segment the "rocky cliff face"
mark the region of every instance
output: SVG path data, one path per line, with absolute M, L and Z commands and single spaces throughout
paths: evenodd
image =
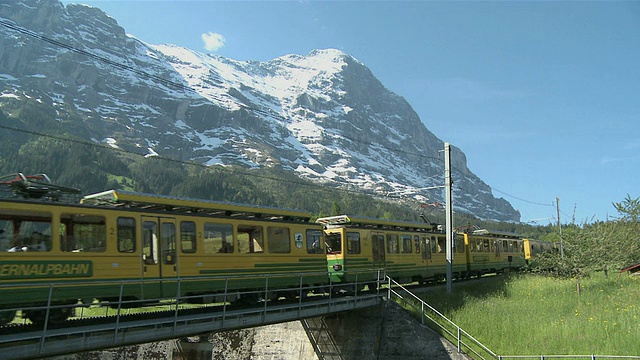
M 23 0 L 0 3 L 0 111 L 4 103 L 33 99 L 54 106 L 58 122 L 69 123 L 68 132 L 127 150 L 210 164 L 238 164 L 250 167 L 282 167 L 304 177 L 336 186 L 355 188 L 380 194 L 403 193 L 418 201 L 442 201 L 441 191 L 422 191 L 418 189 L 443 184 L 443 162 L 437 158 L 444 143 L 428 130 L 407 102 L 384 87 L 366 66 L 348 54 L 332 49 L 316 50 L 306 55 L 288 55 L 266 62 L 238 61 L 170 45 L 150 45 L 127 35 L 115 20 L 96 8 L 80 5 L 65 6 L 54 0 Z M 506 200 L 494 198 L 488 185 L 467 169 L 465 154 L 454 148 L 452 154 L 455 208 L 488 219 L 518 221 L 520 216 Z

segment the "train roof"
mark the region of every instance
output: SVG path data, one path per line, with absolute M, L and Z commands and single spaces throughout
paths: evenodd
M 340 215 L 335 216 L 319 218 L 315 221 L 327 227 L 337 227 L 341 226 L 355 228 L 368 228 L 404 230 L 409 231 L 432 232 L 436 231 L 437 226 L 424 223 L 403 221 L 382 219 L 361 217 L 350 215 Z
M 81 204 L 152 210 L 158 210 L 196 214 L 218 215 L 256 218 L 289 220 L 296 221 L 309 221 L 312 214 L 303 210 L 288 209 L 215 201 L 163 195 L 159 195 L 119 190 L 109 190 L 102 192 L 85 196 L 80 200 Z
M 472 235 L 487 236 L 499 237 L 504 238 L 509 238 L 518 239 L 522 237 L 519 234 L 512 232 L 494 230 L 482 229 L 478 229 L 471 232 Z

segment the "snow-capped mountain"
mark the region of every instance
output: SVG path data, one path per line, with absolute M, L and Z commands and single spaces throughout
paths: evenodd
M 97 8 L 81 5 L 64 6 L 56 0 L 0 1 L 0 112 L 4 102 L 35 98 L 55 107 L 60 119 L 77 119 L 68 130 L 89 139 L 130 151 L 216 165 L 240 164 L 249 167 L 282 167 L 305 178 L 335 186 L 354 188 L 376 193 L 409 196 L 419 201 L 442 201 L 442 191 L 419 189 L 444 184 L 443 161 L 438 159 L 438 151 L 443 149 L 443 142 L 427 129 L 407 101 L 385 88 L 366 66 L 351 56 L 335 49 L 315 50 L 306 55 L 287 55 L 266 62 L 233 60 L 172 45 L 150 45 L 126 34 L 116 21 Z M 520 215 L 506 200 L 494 197 L 489 186 L 467 169 L 465 155 L 453 147 L 454 204 L 457 210 L 466 211 L 487 219 L 519 221 Z

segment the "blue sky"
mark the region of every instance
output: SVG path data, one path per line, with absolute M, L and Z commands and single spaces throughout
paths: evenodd
M 577 223 L 616 216 L 612 203 L 640 195 L 640 1 L 564 2 L 538 1 L 533 2 L 339 1 L 101 1 L 79 0 L 62 3 L 82 2 L 100 8 L 113 17 L 130 34 L 150 44 L 175 44 L 204 52 L 213 52 L 232 59 L 265 61 L 287 54 L 306 54 L 313 49 L 334 48 L 342 50 L 363 62 L 384 85 L 408 101 L 430 131 L 443 140 L 459 148 L 466 154 L 469 168 L 490 186 L 497 197 L 503 197 L 522 213 L 522 221 L 536 221 L 543 224 L 556 221 L 555 199 L 559 196 L 562 222 L 570 222 L 574 216 Z M 202 34 L 210 34 L 218 41 L 216 50 L 206 50 Z

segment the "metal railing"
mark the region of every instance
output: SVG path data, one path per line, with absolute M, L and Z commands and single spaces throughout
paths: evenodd
M 441 313 L 414 294 L 406 288 L 389 277 L 387 277 L 387 295 L 389 300 L 393 300 L 401 306 L 414 312 L 419 314 L 421 323 L 428 326 L 440 335 L 457 347 L 458 353 L 463 353 L 472 358 L 485 360 L 490 359 L 504 360 L 511 359 L 529 359 L 544 360 L 567 359 L 602 360 L 609 359 L 640 359 L 640 356 L 589 355 L 499 355 L 494 352 Z
M 55 295 L 70 283 L 0 284 L 0 291 L 40 288 L 49 293 L 46 305 L 0 309 L 0 316 L 3 312 L 40 311 L 44 316 L 41 323 L 32 324 L 24 318 L 16 317 L 12 326 L 26 325 L 26 330 L 5 331 L 0 334 L 0 346 L 3 350 L 3 359 L 17 359 L 55 355 L 99 349 L 195 335 L 203 333 L 251 327 L 338 312 L 380 304 L 381 296 L 380 289 L 385 281 L 385 272 L 376 270 L 366 274 L 360 272 L 350 284 L 328 282 L 315 285 L 308 285 L 307 277 L 327 273 L 271 274 L 236 276 L 219 276 L 165 279 L 178 289 L 173 296 L 145 300 L 127 299 L 122 295 L 126 286 L 153 283 L 149 280 L 121 280 L 93 282 L 74 282 L 73 286 L 111 286 L 114 290 L 113 301 L 102 300 L 87 304 L 54 305 Z M 218 282 L 224 291 L 213 294 L 187 295 L 180 291 L 189 282 Z M 61 309 L 70 309 L 74 315 L 65 327 L 53 321 L 50 315 Z M 231 305 L 231 299 L 239 296 L 253 299 L 249 306 Z M 244 289 L 234 288 L 228 284 L 239 281 L 262 285 Z M 297 277 L 297 285 L 288 280 L 288 286 L 274 286 L 285 277 L 292 279 Z M 291 297 L 275 299 L 272 294 L 286 291 Z M 369 285 L 371 291 L 361 292 L 364 285 Z M 218 302 L 214 304 L 209 303 L 214 296 Z M 98 317 L 109 321 L 94 321 Z M 138 307 L 142 310 L 131 310 Z
M 625 356 L 603 355 L 540 355 L 536 356 L 522 355 L 515 355 L 511 356 L 499 356 L 498 359 L 531 359 L 542 360 L 565 359 L 586 359 L 591 360 L 614 359 L 640 359 L 640 356 Z
M 409 308 L 415 312 L 419 312 L 421 319 L 421 323 L 430 327 L 440 335 L 448 340 L 457 347 L 458 353 L 475 354 L 477 359 L 498 358 L 496 354 L 445 316 L 400 284 L 387 276 L 388 298 L 394 301 L 404 308 Z

